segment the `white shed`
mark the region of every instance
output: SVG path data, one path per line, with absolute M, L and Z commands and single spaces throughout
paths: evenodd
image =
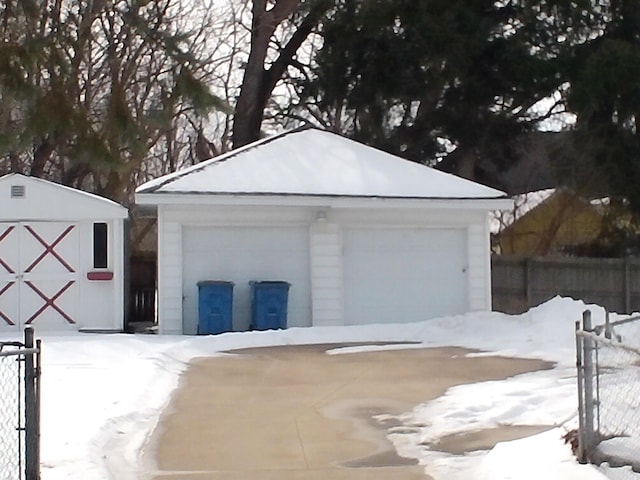
M 0 177 L 0 314 L 0 331 L 18 331 L 28 324 L 40 331 L 67 331 L 71 330 L 122 331 L 124 315 L 124 222 L 128 215 L 127 209 L 116 203 L 98 196 L 40 179 L 19 174 L 11 174 Z
M 142 185 L 136 191 L 138 205 L 157 206 L 158 242 L 159 330 L 164 333 L 196 333 L 198 328 L 198 281 L 233 281 L 233 330 L 246 330 L 251 324 L 250 281 L 273 280 L 290 282 L 287 326 L 296 327 L 420 321 L 429 318 L 491 308 L 490 261 L 488 212 L 511 205 L 503 192 L 405 160 L 326 131 L 314 129 L 299 129 L 260 141 Z

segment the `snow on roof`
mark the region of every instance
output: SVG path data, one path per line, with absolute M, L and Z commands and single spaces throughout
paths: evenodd
M 333 133 L 306 127 L 256 142 L 186 169 L 156 179 L 139 186 L 136 193 L 154 193 L 276 195 L 333 196 L 404 198 L 442 198 L 477 199 L 506 198 L 504 192 L 389 154 Z

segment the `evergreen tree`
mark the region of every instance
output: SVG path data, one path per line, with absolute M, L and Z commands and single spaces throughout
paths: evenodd
M 416 161 L 428 163 L 444 156 L 471 163 L 490 161 L 500 166 L 512 160 L 511 146 L 513 139 L 537 129 L 542 121 L 563 111 L 563 102 L 546 108 L 540 101 L 562 90 L 566 79 L 566 69 L 576 46 L 588 39 L 593 27 L 591 17 L 583 13 L 591 8 L 588 0 L 570 1 L 563 0 L 513 1 L 496 2 L 492 0 L 357 0 L 338 2 L 322 29 L 324 43 L 316 58 L 315 75 L 303 85 L 303 97 L 316 111 L 316 117 L 353 138 Z
M 567 79 L 570 85 L 567 96 L 568 108 L 576 114 L 577 121 L 572 133 L 577 154 L 582 157 L 601 174 L 599 182 L 605 186 L 605 193 L 620 200 L 628 201 L 633 210 L 640 213 L 640 134 L 637 123 L 640 119 L 640 10 L 636 1 L 617 0 L 609 2 L 599 2 L 592 14 L 597 21 L 589 41 L 577 48 L 571 61 Z

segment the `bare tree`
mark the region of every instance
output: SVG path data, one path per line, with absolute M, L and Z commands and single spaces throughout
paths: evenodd
M 184 131 L 212 110 L 224 108 L 223 102 L 211 93 L 205 83 L 215 67 L 203 46 L 202 38 L 208 34 L 214 10 L 211 2 L 192 3 L 187 0 L 160 0 L 153 2 L 114 0 L 95 0 L 91 2 L 68 0 L 28 0 L 17 2 L 7 1 L 0 9 L 0 127 L 3 132 L 0 142 L 0 171 L 19 171 L 56 180 L 99 193 L 127 204 L 136 181 L 161 161 L 176 167 L 187 150 Z
M 315 29 L 332 4 L 331 0 L 253 0 L 250 43 L 250 49 L 244 70 L 242 84 L 235 108 L 233 128 L 233 148 L 240 147 L 259 138 L 267 104 L 277 85 L 285 76 L 289 67 L 302 65 L 295 60 L 298 51 Z

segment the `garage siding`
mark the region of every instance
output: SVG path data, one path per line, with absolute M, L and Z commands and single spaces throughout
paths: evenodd
M 311 228 L 311 263 L 313 311 L 313 325 L 318 326 L 343 325 L 343 296 L 342 239 L 340 225 L 317 222 Z
M 363 323 L 419 321 L 429 317 L 490 308 L 489 247 L 484 214 L 442 212 L 360 210 L 329 210 L 326 218 L 318 222 L 316 209 L 259 207 L 206 208 L 197 206 L 159 207 L 159 318 L 161 333 L 195 333 L 197 324 L 196 285 L 199 280 L 230 280 L 236 282 L 234 301 L 239 302 L 235 313 L 234 330 L 249 329 L 249 280 L 286 280 L 292 283 L 292 298 L 304 292 L 304 302 L 290 298 L 289 326 L 324 326 Z M 202 252 L 194 256 L 191 251 L 189 230 L 210 231 L 217 229 L 248 232 L 236 238 L 260 237 L 262 232 L 276 231 L 286 232 L 280 236 L 267 235 L 266 244 L 250 254 L 229 251 L 221 257 L 232 259 L 242 258 L 224 267 L 207 259 L 208 272 L 193 270 L 193 265 L 201 264 Z M 437 277 L 402 275 L 402 269 L 412 271 L 416 265 L 415 253 L 406 248 L 407 243 L 394 234 L 416 232 L 456 232 L 455 240 L 445 239 L 431 245 L 428 234 L 423 240 L 410 240 L 409 245 L 427 251 L 445 250 L 427 260 L 432 267 L 423 266 L 425 271 L 443 268 L 438 262 L 443 255 L 449 259 L 444 265 L 456 265 Z M 365 267 L 353 268 L 353 255 L 367 248 L 367 242 L 390 235 L 390 247 L 380 251 L 391 252 L 383 262 L 372 254 L 360 260 Z M 462 277 L 456 289 L 456 297 L 430 292 L 442 286 L 444 277 L 450 285 L 452 276 Z M 384 297 L 385 290 L 396 291 L 394 305 L 366 304 Z M 210 252 L 217 249 L 215 241 L 199 233 L 192 236 L 205 242 L 199 247 Z M 272 258 L 270 270 L 258 271 L 256 259 Z M 422 282 L 431 282 L 437 286 L 424 293 L 415 287 Z M 350 232 L 365 232 L 354 242 Z M 278 253 L 272 250 L 272 245 L 286 246 Z M 289 242 L 295 237 L 299 247 L 293 247 Z M 243 245 L 238 241 L 227 241 L 227 245 Z M 386 283 L 376 283 L 376 278 L 387 278 Z M 427 300 L 438 302 L 434 308 Z M 401 257 L 394 260 L 393 251 Z
M 183 334 L 182 315 L 182 226 L 178 221 L 166 221 L 159 207 L 159 223 L 158 227 L 159 237 L 158 247 L 159 269 L 158 282 L 159 296 L 158 294 L 159 309 L 158 316 L 160 332 L 167 334 Z
M 485 230 L 485 224 L 474 223 L 469 226 L 468 231 L 469 280 L 469 311 L 491 310 L 491 293 L 490 254 L 489 235 Z

